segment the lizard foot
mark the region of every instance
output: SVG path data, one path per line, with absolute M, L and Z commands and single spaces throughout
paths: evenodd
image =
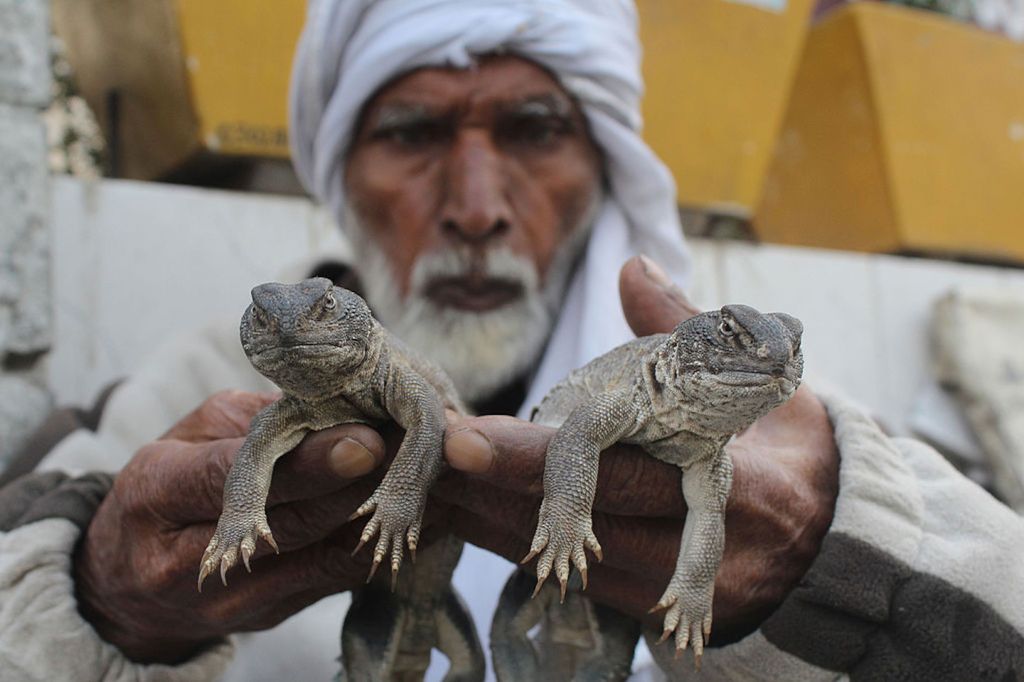
M 423 507 L 425 503 L 408 494 L 396 494 L 383 490 L 383 485 L 349 517 L 349 521 L 373 513 L 362 533 L 353 555 L 357 553 L 379 533 L 379 537 L 374 549 L 373 561 L 367 580 L 367 584 L 372 580 L 379 566 L 389 554 L 392 574 L 391 586 L 394 591 L 403 556 L 403 543 L 407 544 L 414 563 L 421 526 Z
M 201 561 L 197 584 L 197 588 L 201 593 L 203 581 L 219 566 L 222 583 L 227 586 L 226 574 L 228 570 L 235 565 L 240 555 L 247 570 L 251 572 L 250 559 L 255 551 L 257 537 L 263 538 L 277 553 L 278 547 L 267 522 L 264 510 L 260 510 L 257 514 L 227 512 L 221 515 L 217 528 L 206 549 Z
M 714 584 L 712 580 L 704 587 L 673 578 L 659 602 L 650 611 L 651 613 L 663 609 L 667 609 L 664 619 L 663 632 L 657 643 L 663 643 L 675 632 L 675 646 L 677 658 L 690 645 L 694 653 L 696 669 L 699 671 L 704 648 L 710 636 L 712 620 L 712 607 Z
M 564 602 L 570 570 L 570 560 L 580 573 L 582 581 L 582 589 L 586 589 L 588 576 L 587 563 L 584 548 L 590 549 L 599 562 L 603 557 L 601 547 L 592 530 L 591 514 L 548 512 L 543 504 L 538 525 L 529 553 L 520 562 L 525 563 L 537 556 L 537 585 L 532 595 L 536 596 L 553 568 L 560 584 L 561 601 Z

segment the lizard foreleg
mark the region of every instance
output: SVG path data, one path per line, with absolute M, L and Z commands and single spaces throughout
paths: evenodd
M 256 548 L 256 538 L 261 537 L 277 552 L 277 546 L 267 522 L 265 508 L 270 486 L 274 464 L 279 457 L 298 445 L 309 428 L 298 418 L 299 410 L 286 399 L 281 399 L 265 408 L 253 419 L 250 432 L 238 454 L 224 484 L 223 510 L 219 518 L 216 530 L 207 547 L 201 562 L 197 585 L 200 592 L 205 578 L 219 566 L 222 582 L 226 585 L 226 573 L 236 562 L 240 555 L 248 571 L 249 560 Z
M 723 554 L 725 509 L 732 478 L 732 460 L 722 448 L 713 455 L 698 460 L 683 471 L 682 489 L 688 508 L 676 568 L 667 588 L 653 610 L 667 609 L 661 641 L 665 640 L 674 632 L 677 653 L 692 645 L 696 662 L 698 667 L 711 630 L 714 581 Z
M 621 393 L 608 393 L 599 396 L 573 410 L 550 443 L 546 457 L 544 480 L 545 495 L 540 508 L 538 524 L 529 552 L 522 563 L 537 556 L 537 593 L 553 567 L 560 584 L 563 601 L 570 571 L 569 560 L 580 572 L 585 590 L 587 582 L 587 562 L 583 548 L 590 549 L 600 562 L 602 558 L 601 547 L 592 529 L 592 507 L 596 488 L 600 451 L 636 430 L 639 413 L 636 403 Z

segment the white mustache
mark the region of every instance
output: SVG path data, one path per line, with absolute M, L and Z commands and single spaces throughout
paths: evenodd
M 447 371 L 463 399 L 471 403 L 491 396 L 514 379 L 528 374 L 541 356 L 566 292 L 575 263 L 582 253 L 601 199 L 596 196 L 585 216 L 561 244 L 543 280 L 534 261 L 500 244 L 482 251 L 449 244 L 442 250 L 419 255 L 409 276 L 408 295 L 401 297 L 397 284 L 399 280 L 392 264 L 379 246 L 374 242 L 351 206 L 346 206 L 344 218 L 356 258 L 354 265 L 364 287 L 364 296 L 380 322 L 410 346 Z M 522 295 L 497 308 L 482 312 L 470 312 L 437 304 L 425 294 L 431 283 L 443 278 L 469 278 L 512 283 L 521 287 Z
M 483 253 L 482 258 L 470 259 L 462 252 L 455 250 L 446 250 L 421 256 L 416 263 L 410 278 L 410 288 L 413 295 L 422 295 L 427 286 L 436 279 L 457 278 L 488 280 L 500 280 L 514 283 L 521 286 L 525 292 L 537 292 L 540 286 L 540 279 L 535 266 L 529 259 L 518 255 L 505 248 L 498 248 Z

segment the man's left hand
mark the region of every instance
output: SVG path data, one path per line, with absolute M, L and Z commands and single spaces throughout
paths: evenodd
M 727 445 L 734 462 L 734 482 L 727 509 L 725 551 L 716 582 L 714 606 L 715 632 L 729 640 L 750 632 L 777 607 L 809 568 L 831 521 L 838 489 L 838 454 L 825 408 L 805 385 L 787 403 L 761 419 Z M 591 562 L 588 596 L 657 626 L 662 614 L 646 614 L 657 601 L 674 570 L 686 511 L 678 468 L 656 460 L 635 447 L 618 445 L 603 452 L 594 505 L 594 530 L 603 547 L 605 563 Z M 450 518 L 457 536 L 517 562 L 528 552 L 542 495 L 545 449 L 555 430 L 507 417 L 486 416 L 450 422 L 445 448 L 448 462 L 459 473 L 443 478 L 433 493 L 454 507 Z M 620 276 L 620 291 L 627 320 L 638 335 L 666 332 L 698 311 L 649 259 L 635 257 L 625 265 Z

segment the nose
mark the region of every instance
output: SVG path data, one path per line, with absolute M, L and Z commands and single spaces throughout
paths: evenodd
M 450 151 L 444 180 L 446 184 L 441 217 L 441 229 L 447 236 L 471 243 L 482 243 L 504 236 L 510 230 L 510 211 L 506 196 L 506 184 L 502 169 L 501 154 L 484 131 L 473 130 L 462 132 L 455 140 Z

